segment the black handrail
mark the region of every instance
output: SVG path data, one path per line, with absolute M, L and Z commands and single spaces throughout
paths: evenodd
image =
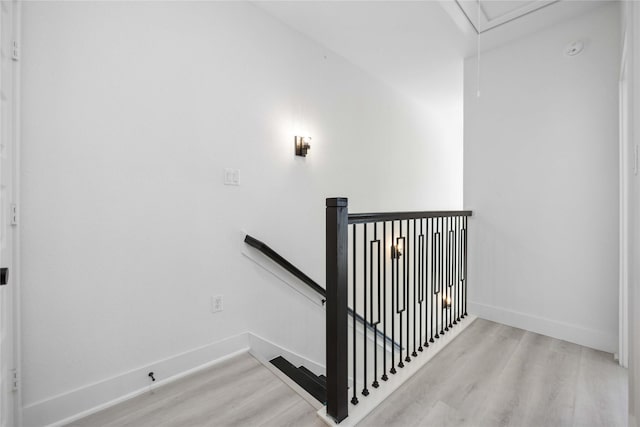
M 279 265 L 308 286 L 323 297 L 322 304 L 324 305 L 326 301 L 326 290 L 308 276 L 263 242 L 247 234 L 244 240 L 245 243 L 255 248 Z M 361 324 L 366 325 L 367 329 L 373 331 L 376 329 L 369 325 L 361 315 L 354 313 L 352 309 L 348 308 L 349 314 L 357 319 Z M 401 348 L 399 344 L 393 341 L 388 337 L 384 335 L 381 331 L 377 330 L 378 336 L 384 339 L 389 343 L 394 345 L 397 349 Z
M 410 219 L 447 217 L 472 216 L 472 211 L 468 210 L 463 211 L 427 211 L 405 212 L 370 213 L 353 213 L 348 215 L 348 220 L 349 224 L 354 224 L 376 222 Z
M 244 242 L 260 251 L 279 265 L 322 296 L 324 298 L 326 298 L 326 293 L 325 289 L 280 255 L 267 245 L 259 240 L 249 235 L 246 235 Z M 323 305 L 325 301 L 323 298 Z

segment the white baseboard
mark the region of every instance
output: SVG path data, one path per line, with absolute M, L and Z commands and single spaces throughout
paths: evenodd
M 616 333 L 610 334 L 602 331 L 585 328 L 577 325 L 561 322 L 554 320 L 490 305 L 468 301 L 469 312 L 481 318 L 501 323 L 551 337 L 567 341 L 587 347 L 611 353 L 616 352 L 618 347 L 617 337 Z
M 477 318 L 473 315 L 469 315 L 456 326 L 428 347 L 420 356 L 413 359 L 411 363 L 408 363 L 394 375 L 389 375 L 389 380 L 382 383 L 379 388 L 369 388 L 370 393 L 366 398 L 362 398 L 357 405 L 348 404 L 349 416 L 340 423 L 340 427 L 350 427 L 354 426 L 364 418 L 404 383 L 408 380 L 421 368 L 453 340 Z M 317 414 L 327 425 L 332 426 L 336 425 L 333 419 L 328 416 L 326 412 L 326 407 L 322 407 Z
M 244 333 L 180 354 L 68 392 L 37 402 L 28 405 L 23 408 L 23 427 L 60 426 L 102 410 L 168 383 L 213 365 L 241 353 L 249 351 L 249 333 Z M 147 373 L 154 371 L 158 380 L 150 388 Z

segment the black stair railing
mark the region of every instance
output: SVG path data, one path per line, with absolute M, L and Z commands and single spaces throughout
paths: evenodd
M 249 235 L 245 235 L 244 242 L 258 250 L 277 264 L 316 292 L 319 296 L 323 305 L 326 303 L 326 290 L 316 282 L 266 244 L 259 240 Z M 394 347 L 399 350 L 399 344 L 393 341 L 389 337 L 384 335 L 382 331 L 375 329 L 373 325 L 365 321 L 363 317 L 348 307 L 347 310 L 349 315 L 355 319 L 357 323 L 363 325 L 363 330 L 370 330 L 374 335 L 374 339 L 377 345 L 377 338 L 382 339 L 385 346 Z
M 249 235 L 246 235 L 244 241 L 247 244 L 257 249 L 261 252 L 308 286 L 323 297 L 323 303 L 324 303 L 326 295 L 325 289 L 279 254 L 263 242 Z
M 326 200 L 326 249 L 327 263 L 326 312 L 327 414 L 339 423 L 348 416 L 349 403 L 357 405 L 360 397 L 370 395 L 369 386 L 376 388 L 383 386 L 378 380 L 386 381 L 423 352 L 438 339 L 447 333 L 467 315 L 467 219 L 472 215 L 472 211 L 409 212 L 349 214 L 347 198 L 331 198 Z M 355 321 L 348 331 L 348 305 L 373 330 L 375 342 L 378 332 L 394 341 L 397 336 L 401 344 L 387 349 L 385 341 L 380 351 L 377 345 L 368 346 L 366 327 L 362 338 L 357 335 Z M 349 363 L 352 369 L 351 399 L 349 399 Z M 390 352 L 390 365 L 387 357 Z

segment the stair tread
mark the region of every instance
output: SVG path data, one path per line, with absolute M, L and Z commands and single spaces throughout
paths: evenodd
M 296 367 L 288 361 L 283 356 L 279 356 L 269 361 L 276 367 L 321 403 L 326 404 L 326 386 L 323 386 L 320 379 L 314 374 L 306 368 L 302 369 Z M 313 376 L 309 375 L 310 372 Z
M 298 369 L 304 373 L 312 379 L 312 380 L 320 385 L 326 389 L 326 378 L 324 379 L 317 375 L 313 372 L 304 366 L 300 366 Z

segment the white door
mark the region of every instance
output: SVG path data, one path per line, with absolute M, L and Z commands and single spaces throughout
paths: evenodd
M 17 95 L 16 90 L 17 63 L 19 51 L 14 43 L 17 39 L 14 35 L 16 20 L 16 2 L 3 0 L 0 3 L 0 47 L 2 51 L 0 58 L 0 268 L 7 269 L 8 278 L 4 281 L 0 270 L 0 427 L 16 426 L 20 424 L 16 409 L 18 402 L 18 381 L 16 335 L 15 331 L 16 323 L 17 290 L 15 284 L 14 254 L 17 229 L 12 207 L 15 203 L 16 192 L 14 185 L 14 166 L 17 159 L 16 152 L 17 111 L 16 106 Z

